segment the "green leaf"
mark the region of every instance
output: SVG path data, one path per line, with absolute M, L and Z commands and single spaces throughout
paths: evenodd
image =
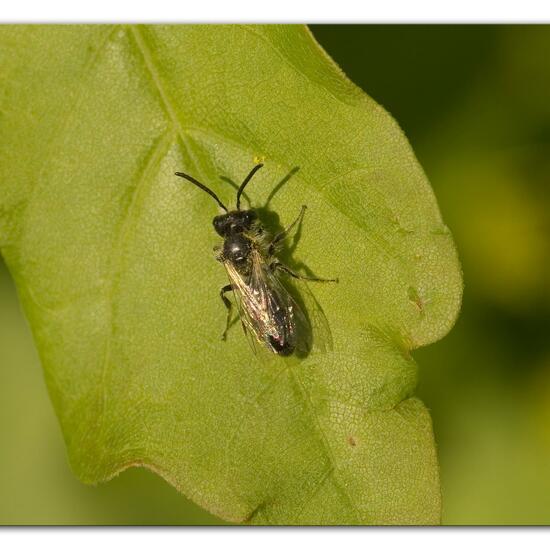
M 446 335 L 459 311 L 462 281 L 452 237 L 441 219 L 432 191 L 401 130 L 384 110 L 349 81 L 319 47 L 305 27 L 297 26 L 4 26 L 0 31 L 1 96 L 0 153 L 0 247 L 14 278 L 39 351 L 49 389 L 76 475 L 85 482 L 101 482 L 132 466 L 148 466 L 206 509 L 236 523 L 437 523 L 440 516 L 440 489 L 431 422 L 425 407 L 413 396 L 418 371 L 409 351 Z M 296 285 L 301 296 L 312 293 L 323 311 L 333 338 L 333 350 L 287 359 L 252 353 L 237 323 L 230 330 L 227 343 L 220 340 L 226 313 L 217 292 L 228 281 L 211 250 L 219 241 L 210 223 L 218 208 L 209 196 L 173 174 L 184 170 L 213 187 L 225 202 L 234 203 L 234 189 L 219 178 L 220 174 L 240 182 L 257 157 L 265 157 L 265 167 L 249 186 L 248 196 L 271 231 L 292 222 L 303 203 L 309 207 L 293 252 L 283 255 L 293 268 L 341 279 L 339 285 Z

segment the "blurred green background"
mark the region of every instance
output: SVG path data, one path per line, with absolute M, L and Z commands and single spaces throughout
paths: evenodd
M 406 133 L 434 188 L 445 221 L 453 232 L 464 268 L 465 290 L 462 313 L 453 331 L 444 340 L 414 353 L 420 368 L 419 395 L 431 410 L 440 459 L 444 506 L 443 521 L 447 524 L 550 524 L 550 209 L 550 26 L 360 26 L 312 26 L 314 35 L 351 79 L 391 112 Z M 14 286 L 4 265 L 0 263 L 0 524 L 208 524 L 220 522 L 182 497 L 167 483 L 146 470 L 127 471 L 106 485 L 91 487 L 80 484 L 69 471 L 60 431 L 47 395 L 39 363 L 27 325 L 18 306 Z

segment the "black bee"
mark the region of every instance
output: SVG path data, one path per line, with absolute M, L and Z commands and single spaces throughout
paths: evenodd
M 230 324 L 232 303 L 226 296 L 226 292 L 233 291 L 239 306 L 241 320 L 245 331 L 250 333 L 271 352 L 284 356 L 291 355 L 298 347 L 300 336 L 299 327 L 309 326 L 304 314 L 277 276 L 281 272 L 298 279 L 322 282 L 337 282 L 337 279 L 324 279 L 304 277 L 294 272 L 278 260 L 275 255 L 277 246 L 301 220 L 305 212 L 306 206 L 302 206 L 301 212 L 295 221 L 284 230 L 270 239 L 262 226 L 254 209 L 241 210 L 240 201 L 243 191 L 254 175 L 264 164 L 256 164 L 238 188 L 236 200 L 236 210 L 229 211 L 213 191 L 191 176 L 181 172 L 174 173 L 189 181 L 203 190 L 213 197 L 225 213 L 214 217 L 213 222 L 214 230 L 224 239 L 223 246 L 215 248 L 218 261 L 222 262 L 227 272 L 230 282 L 220 290 L 221 298 L 227 308 L 227 322 L 222 338 L 225 339 Z

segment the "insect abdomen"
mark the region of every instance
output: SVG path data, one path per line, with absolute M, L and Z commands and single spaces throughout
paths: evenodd
M 267 334 L 267 341 L 272 350 L 279 355 L 284 356 L 290 355 L 294 352 L 296 345 L 296 340 L 295 325 L 293 317 L 292 309 L 282 306 L 273 309 L 272 316 L 273 329 Z
M 273 351 L 279 355 L 284 356 L 289 356 L 294 352 L 295 348 L 295 343 L 287 341 L 281 341 L 270 335 L 268 339 L 269 340 L 269 344 Z

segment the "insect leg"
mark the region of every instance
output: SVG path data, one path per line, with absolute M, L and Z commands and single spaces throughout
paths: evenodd
M 287 236 L 297 223 L 301 222 L 307 208 L 307 205 L 302 205 L 301 211 L 296 219 L 286 228 L 275 236 L 271 242 L 269 246 L 268 253 L 269 255 L 273 255 L 275 251 L 276 245 Z
M 338 282 L 338 278 L 334 279 L 328 279 L 313 277 L 309 277 L 303 276 L 294 272 L 286 266 L 280 262 L 276 261 L 270 264 L 270 268 L 273 272 L 278 269 L 297 279 L 315 282 Z
M 232 306 L 231 302 L 225 295 L 225 293 L 233 290 L 233 285 L 229 284 L 221 288 L 220 292 L 220 296 L 223 302 L 227 309 L 227 315 L 226 326 L 224 331 L 222 335 L 222 340 L 226 340 L 227 333 L 230 325 Z

